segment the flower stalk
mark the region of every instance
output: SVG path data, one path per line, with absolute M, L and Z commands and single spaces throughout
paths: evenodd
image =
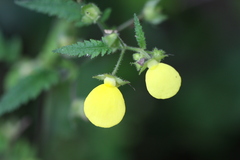
M 113 76 L 116 75 L 117 72 L 120 66 L 121 62 L 123 59 L 123 57 L 125 53 L 125 49 L 122 49 L 121 53 L 120 54 L 119 58 L 115 67 L 112 73 Z

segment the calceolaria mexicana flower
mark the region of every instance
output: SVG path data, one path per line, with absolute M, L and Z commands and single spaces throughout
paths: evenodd
M 174 68 L 169 65 L 164 63 L 160 63 L 155 60 L 150 60 L 148 63 L 148 69 L 145 76 L 146 86 L 149 93 L 154 97 L 158 99 L 165 99 L 170 98 L 176 94 L 179 90 L 181 85 L 181 78 L 179 74 Z
M 99 127 L 108 128 L 116 125 L 121 121 L 124 116 L 125 112 L 125 103 L 122 94 L 116 86 L 116 80 L 113 78 L 106 77 L 104 80 L 104 84 L 102 84 L 93 89 L 89 94 L 86 99 L 84 103 L 84 112 L 86 116 L 89 120 L 90 122 Z

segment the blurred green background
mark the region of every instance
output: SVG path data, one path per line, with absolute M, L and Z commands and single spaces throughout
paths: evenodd
M 49 90 L 44 92 L 37 98 L 24 105 L 14 112 L 4 115 L 0 120 L 0 160 L 7 160 L 107 160 L 144 160 L 148 159 L 171 160 L 236 160 L 240 159 L 240 35 L 240 0 L 162 0 L 161 4 L 164 12 L 169 18 L 159 25 L 155 26 L 142 22 L 145 33 L 149 50 L 155 47 L 165 50 L 169 54 L 173 55 L 163 60 L 178 70 L 182 78 L 182 86 L 178 94 L 169 100 L 156 100 L 147 93 L 144 80 L 144 73 L 139 76 L 134 67 L 130 65 L 132 58 L 131 52 L 127 53 L 117 75 L 130 81 L 135 90 L 127 85 L 120 87 L 126 102 L 127 111 L 122 123 L 110 129 L 103 129 L 94 126 L 76 113 L 71 106 L 72 98 L 71 93 L 73 86 L 67 81 L 63 81 Z M 22 41 L 22 51 L 21 56 L 33 58 L 39 54 L 49 32 L 56 19 L 15 5 L 12 0 L 0 0 L 0 31 L 8 41 L 17 35 Z M 83 98 L 96 86 L 102 82 L 91 78 L 92 76 L 103 73 L 111 72 L 118 58 L 118 54 L 102 57 L 98 57 L 90 61 L 86 58 L 74 59 L 79 64 L 78 73 L 78 80 L 74 87 L 78 98 Z M 124 0 L 118 1 L 106 0 L 102 1 L 94 0 L 101 10 L 109 7 L 113 10 L 110 19 L 106 22 L 111 26 L 117 26 L 133 17 L 134 12 L 139 14 L 146 0 Z M 101 31 L 93 25 L 88 27 L 78 28 L 79 39 L 100 39 L 102 35 Z M 119 34 L 127 45 L 137 46 L 134 36 L 134 29 L 130 27 Z M 13 64 L 0 61 L 0 94 L 4 93 L 3 85 L 5 76 Z M 13 133 L 14 141 L 10 143 L 4 136 L 9 135 L 11 140 Z

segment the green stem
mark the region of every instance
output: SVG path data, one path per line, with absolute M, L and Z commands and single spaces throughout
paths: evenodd
M 126 46 L 125 45 L 125 49 L 133 51 L 138 52 L 144 56 L 145 58 L 150 59 L 151 59 L 151 57 L 148 53 L 143 50 L 144 49 L 134 47 Z
M 119 32 L 123 30 L 133 24 L 134 20 L 132 19 L 129 20 L 122 24 L 117 28 L 118 33 Z
M 114 69 L 112 73 L 112 75 L 115 75 L 116 74 L 118 69 L 119 69 L 122 59 L 123 61 L 124 52 L 125 54 L 125 49 L 122 49 L 120 56 Z
M 104 29 L 105 27 L 103 26 L 105 25 L 100 22 L 97 22 L 97 25 L 101 31 L 103 35 L 105 34 Z
M 119 32 L 130 26 L 134 24 L 134 19 L 133 18 L 125 22 L 118 27 L 117 28 L 118 33 Z M 137 17 L 140 19 L 144 18 L 143 17 L 143 15 L 141 14 Z

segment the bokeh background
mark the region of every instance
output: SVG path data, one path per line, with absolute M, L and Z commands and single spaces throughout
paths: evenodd
M 127 111 L 123 121 L 118 125 L 109 129 L 97 128 L 90 123 L 79 113 L 77 117 L 72 107 L 72 85 L 67 81 L 63 81 L 21 107 L 12 113 L 6 114 L 0 118 L 0 132 L 17 133 L 10 145 L 4 138 L 0 138 L 0 160 L 25 160 L 29 159 L 52 160 L 145 160 L 149 159 L 170 160 L 236 160 L 240 159 L 240 34 L 240 1 L 236 0 L 161 0 L 164 14 L 168 15 L 168 19 L 159 25 L 155 26 L 142 21 L 147 41 L 147 47 L 150 51 L 154 47 L 165 50 L 171 56 L 163 60 L 178 70 L 182 78 L 182 85 L 178 94 L 169 100 L 156 100 L 147 93 L 144 80 L 144 73 L 139 76 L 134 66 L 130 65 L 132 61 L 132 52 L 127 52 L 118 74 L 121 77 L 130 81 L 132 86 L 126 85 L 120 88 L 126 101 Z M 38 56 L 49 32 L 54 23 L 56 18 L 17 6 L 12 0 L 0 0 L 0 30 L 7 41 L 18 36 L 22 42 L 22 52 L 19 58 L 28 57 L 33 59 Z M 78 79 L 74 86 L 76 97 L 82 99 L 96 86 L 102 82 L 91 78 L 92 76 L 103 73 L 111 72 L 118 58 L 118 54 L 102 57 L 97 57 L 89 62 L 89 58 L 69 59 L 78 63 Z M 107 0 L 101 1 L 93 0 L 101 9 L 112 8 L 111 18 L 106 22 L 111 26 L 117 26 L 130 19 L 135 12 L 139 14 L 146 0 L 125 0 L 117 1 Z M 77 31 L 79 40 L 86 39 L 100 39 L 102 34 L 97 26 L 78 28 Z M 0 93 L 4 95 L 4 79 L 7 73 L 14 64 L 0 61 Z M 136 46 L 133 27 L 129 27 L 119 34 L 127 45 Z M 6 157 L 7 153 L 13 155 Z

